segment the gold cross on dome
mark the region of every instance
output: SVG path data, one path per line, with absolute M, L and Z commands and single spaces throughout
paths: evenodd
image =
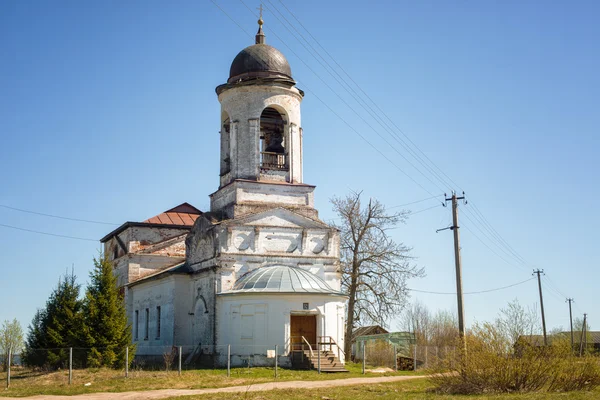
M 256 9 L 260 10 L 259 11 L 259 19 L 263 20 L 262 19 L 263 13 L 263 7 L 262 3 L 260 3 L 260 7 Z

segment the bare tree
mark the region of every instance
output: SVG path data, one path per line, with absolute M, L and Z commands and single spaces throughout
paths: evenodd
M 458 336 L 458 319 L 456 313 L 453 313 L 447 310 L 438 310 L 431 319 L 429 326 L 430 327 L 429 340 L 430 345 L 436 346 L 438 347 L 454 345 Z
M 401 329 L 414 333 L 417 345 L 427 345 L 429 342 L 431 334 L 431 317 L 429 309 L 424 304 L 417 300 L 415 300 L 411 305 L 406 308 L 403 314 L 401 322 Z
M 12 362 L 8 356 L 9 350 L 13 356 L 18 353 L 23 349 L 24 343 L 23 331 L 19 322 L 15 318 L 12 322 L 5 320 L 0 330 L 0 354 L 5 354 L 3 366 L 4 371 L 7 368 L 8 364 Z
M 367 321 L 384 325 L 395 313 L 400 311 L 405 304 L 407 296 L 406 282 L 408 278 L 423 276 L 424 270 L 411 264 L 410 248 L 401 243 L 396 243 L 388 234 L 389 229 L 406 220 L 408 212 L 404 211 L 389 214 L 382 203 L 371 198 L 365 208 L 361 206 L 361 192 L 353 192 L 343 198 L 334 197 L 331 201 L 337 214 L 341 217 L 341 222 L 335 226 L 341 231 L 342 288 L 349 295 L 344 351 L 349 355 L 351 350 L 352 332 L 356 321 Z
M 516 298 L 513 301 L 509 302 L 506 308 L 502 308 L 496 320 L 496 325 L 500 331 L 513 345 L 516 343 L 520 336 L 533 334 L 539 330 L 538 315 L 535 307 L 524 308 Z
M 438 310 L 433 315 L 426 306 L 417 300 L 415 300 L 412 305 L 406 308 L 399 325 L 399 329 L 414 332 L 417 344 L 424 345 L 439 346 L 437 347 L 454 345 L 458 335 L 458 327 L 457 316 L 449 311 L 445 310 Z

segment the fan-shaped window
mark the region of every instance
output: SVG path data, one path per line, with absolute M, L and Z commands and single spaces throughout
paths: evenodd
M 275 109 L 271 107 L 267 107 L 263 111 L 260 118 L 261 159 L 261 169 L 288 170 L 285 131 L 285 121 L 280 113 Z

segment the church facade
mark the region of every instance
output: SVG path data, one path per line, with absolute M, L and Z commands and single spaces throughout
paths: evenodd
M 233 60 L 228 81 L 215 89 L 220 103 L 220 174 L 218 190 L 210 195 L 210 210 L 204 213 L 186 202 L 143 222 L 127 222 L 101 239 L 105 254 L 111 258 L 125 297 L 127 313 L 131 323 L 138 356 L 161 357 L 166 346 L 185 346 L 187 361 L 208 354 L 215 364 L 225 364 L 228 345 L 233 365 L 241 365 L 252 355 L 255 364 L 267 363 L 277 345 L 281 363 L 292 365 L 294 352 L 328 344 L 342 364 L 343 358 L 346 295 L 341 290 L 339 231 L 320 220 L 314 205 L 314 186 L 303 183 L 301 104 L 304 93 L 295 86 L 290 67 L 282 53 L 266 44 L 261 19 L 255 44 L 244 49 Z

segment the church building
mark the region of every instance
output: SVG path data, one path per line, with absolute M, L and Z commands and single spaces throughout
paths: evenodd
M 319 219 L 314 203 L 314 186 L 303 182 L 303 136 L 300 107 L 305 93 L 296 87 L 288 61 L 281 52 L 265 43 L 261 17 L 255 43 L 239 52 L 232 62 L 227 82 L 216 87 L 216 92 L 221 105 L 220 120 L 220 172 L 218 189 L 210 195 L 210 211 L 201 211 L 186 202 L 142 222 L 127 222 L 101 239 L 105 253 L 112 261 L 125 297 L 126 307 L 137 349 L 136 357 L 162 358 L 166 346 L 184 346 L 184 359 L 188 362 L 207 356 L 216 365 L 225 365 L 229 346 L 232 365 L 245 365 L 251 357 L 253 365 L 269 365 L 277 345 L 280 365 L 299 366 L 298 355 L 303 362 L 319 349 L 328 351 L 334 365 L 343 365 L 346 296 L 341 290 L 339 231 Z

